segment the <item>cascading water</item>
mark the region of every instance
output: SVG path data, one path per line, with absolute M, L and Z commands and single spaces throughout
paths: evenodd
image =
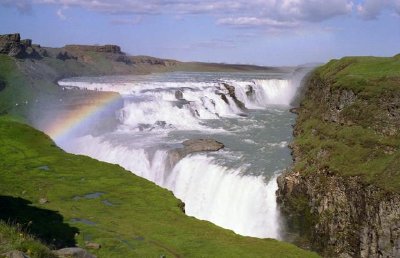
M 291 139 L 291 125 L 294 121 L 294 117 L 289 111 L 290 103 L 295 95 L 299 83 L 291 79 L 293 74 L 225 73 L 167 73 L 143 76 L 123 77 L 79 78 L 60 81 L 59 86 L 118 92 L 123 96 L 124 102 L 123 107 L 114 111 L 119 123 L 116 130 L 70 137 L 69 141 L 58 142 L 66 151 L 87 155 L 107 162 L 119 164 L 134 173 L 170 190 L 185 203 L 185 211 L 188 215 L 209 221 L 243 235 L 258 237 L 280 238 L 279 215 L 276 207 L 275 192 L 277 188 L 276 175 L 290 164 L 291 158 L 287 144 Z M 196 138 L 213 138 L 225 144 L 225 148 L 217 152 L 191 154 L 175 162 L 171 162 L 170 151 L 180 147 L 183 141 Z

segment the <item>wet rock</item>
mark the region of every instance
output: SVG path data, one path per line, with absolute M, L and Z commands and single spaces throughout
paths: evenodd
M 255 92 L 253 87 L 251 85 L 247 85 L 246 88 L 246 95 L 249 97 L 253 96 Z
M 175 97 L 178 101 L 179 100 L 183 99 L 183 92 L 180 90 L 176 90 L 175 93 Z
M 190 154 L 200 152 L 204 152 L 217 151 L 223 148 L 224 148 L 224 144 L 213 139 L 190 139 L 192 140 L 187 140 L 182 143 L 183 147 L 184 148 L 180 148 L 174 149 L 169 151 L 169 154 L 170 164 L 172 168 L 179 160 Z
M 228 92 L 228 94 L 232 99 L 237 106 L 241 109 L 243 110 L 247 110 L 244 103 L 238 99 L 236 95 L 235 94 L 235 87 L 230 85 L 226 83 L 222 83 L 222 84 Z
M 96 256 L 81 248 L 75 247 L 71 247 L 69 248 L 65 248 L 58 250 L 54 251 L 54 255 L 55 254 L 61 258 L 97 258 Z
M 299 112 L 299 108 L 290 108 L 289 111 L 290 112 L 294 114 L 297 114 L 298 116 Z
M 23 252 L 16 250 L 11 251 L 6 253 L 0 254 L 0 257 L 9 258 L 31 258 L 28 255 Z

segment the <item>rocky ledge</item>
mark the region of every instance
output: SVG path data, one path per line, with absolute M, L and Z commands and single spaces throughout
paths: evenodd
M 121 49 L 119 46 L 115 45 L 105 45 L 101 46 L 93 45 L 66 45 L 64 48 L 69 51 L 85 51 L 100 52 L 105 53 L 122 54 Z
M 217 151 L 223 148 L 224 148 L 224 144 L 213 139 L 189 139 L 191 140 L 187 140 L 182 143 L 183 147 L 174 149 L 169 151 L 169 156 L 171 167 L 173 167 L 179 160 L 183 159 L 187 155 L 199 152 L 204 152 Z
M 0 35 L 0 54 L 6 54 L 13 57 L 22 58 L 29 56 L 30 56 L 38 55 L 32 45 L 32 40 L 30 39 L 21 40 L 20 34 L 18 33 L 14 33 L 16 34 L 10 34 Z

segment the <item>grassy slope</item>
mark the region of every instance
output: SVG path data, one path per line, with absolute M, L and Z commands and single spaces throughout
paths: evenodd
M 31 104 L 14 106 L 27 100 L 29 104 L 38 97 L 47 96 L 49 102 L 63 94 L 41 72 L 37 78 L 28 77 L 11 58 L 0 54 L 0 78 L 6 82 L 6 88 L 0 92 L 0 112 L 8 112 L 8 116 L 0 116 L 0 220 L 18 223 L 28 232 L 53 246 L 71 245 L 75 241 L 82 246 L 87 239 L 102 244 L 102 249 L 93 252 L 102 257 L 158 257 L 162 254 L 172 257 L 184 256 L 193 257 L 313 257 L 317 255 L 302 250 L 289 244 L 273 240 L 265 240 L 239 236 L 206 222 L 186 216 L 179 207 L 180 203 L 171 193 L 117 166 L 96 161 L 87 157 L 68 154 L 59 149 L 47 136 L 20 122 L 31 110 Z M 19 247 L 25 251 L 30 249 L 33 257 L 41 257 L 38 243 L 32 240 Z M 20 234 L 15 229 L 5 226 L 4 232 L 8 232 L 2 240 L 14 243 Z M 43 60 L 48 63 L 54 62 L 57 72 L 52 70 L 46 71 L 55 78 L 61 71 L 70 72 L 58 60 Z M 96 199 L 77 198 L 95 192 L 105 193 Z M 46 198 L 50 201 L 45 204 L 39 204 L 39 198 Z M 18 248 L 19 244 L 10 244 L 9 248 Z
M 209 223 L 186 216 L 179 207 L 180 201 L 173 197 L 172 193 L 159 187 L 148 181 L 138 177 L 116 165 L 102 163 L 87 157 L 68 154 L 59 149 L 46 135 L 25 125 L 2 116 L 0 120 L 0 168 L 1 176 L 0 187 L 2 196 L 20 197 L 33 203 L 32 205 L 39 208 L 59 212 L 70 226 L 78 228 L 80 233 L 75 238 L 82 246 L 85 238 L 102 244 L 102 248 L 94 253 L 102 257 L 134 257 L 157 257 L 163 254 L 168 256 L 217 257 L 311 257 L 314 255 L 289 244 L 272 240 L 264 240 L 239 236 L 228 230 L 224 230 Z M 40 236 L 58 235 L 60 232 L 51 232 L 58 228 L 52 224 L 51 220 L 41 224 L 38 213 L 34 213 L 33 218 L 26 214 L 25 223 L 33 220 L 32 227 L 39 223 L 39 228 L 31 229 Z M 100 191 L 105 194 L 93 199 L 77 198 Z M 77 218 L 87 220 L 96 224 L 90 225 L 72 220 Z M 49 202 L 42 205 L 38 203 L 40 198 L 47 198 Z M 110 206 L 103 203 L 104 199 L 114 205 Z M 59 229 L 65 231 L 64 227 Z
M 395 108 L 399 108 L 400 84 L 400 56 L 390 58 L 362 57 L 350 57 L 332 61 L 316 70 L 311 81 L 315 87 L 311 86 L 308 98 L 303 101 L 296 128 L 297 135 L 295 142 L 301 154 L 299 156 L 300 160 L 297 164 L 296 169 L 311 173 L 317 169 L 327 167 L 332 171 L 347 176 L 360 176 L 365 183 L 377 185 L 383 189 L 390 191 L 400 192 L 400 137 L 399 132 L 386 130 L 383 128 L 399 125 L 399 119 L 389 117 L 387 108 L 391 105 Z M 325 100 L 317 86 L 327 89 L 332 93 L 345 90 L 350 90 L 357 94 L 357 98 L 353 103 L 342 110 L 340 116 L 342 123 L 337 123 L 327 120 L 324 116 L 330 112 L 328 104 L 329 100 Z
M 17 225 L 10 225 L 1 221 L 0 222 L 0 254 L 6 253 L 11 250 L 19 250 L 24 252 L 32 257 L 49 258 L 55 257 L 51 252 L 49 248 L 33 237 L 25 232 Z

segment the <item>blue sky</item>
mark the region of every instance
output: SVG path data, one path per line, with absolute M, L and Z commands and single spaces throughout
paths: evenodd
M 264 65 L 294 65 L 315 62 L 325 62 L 330 59 L 350 55 L 366 55 L 391 56 L 400 53 L 400 0 L 226 0 L 215 1 L 205 0 L 143 0 L 0 0 L 0 34 L 20 32 L 23 38 L 32 38 L 34 42 L 46 46 L 58 47 L 68 44 L 119 44 L 125 52 L 134 55 L 148 55 L 185 61 L 198 61 L 253 64 Z

